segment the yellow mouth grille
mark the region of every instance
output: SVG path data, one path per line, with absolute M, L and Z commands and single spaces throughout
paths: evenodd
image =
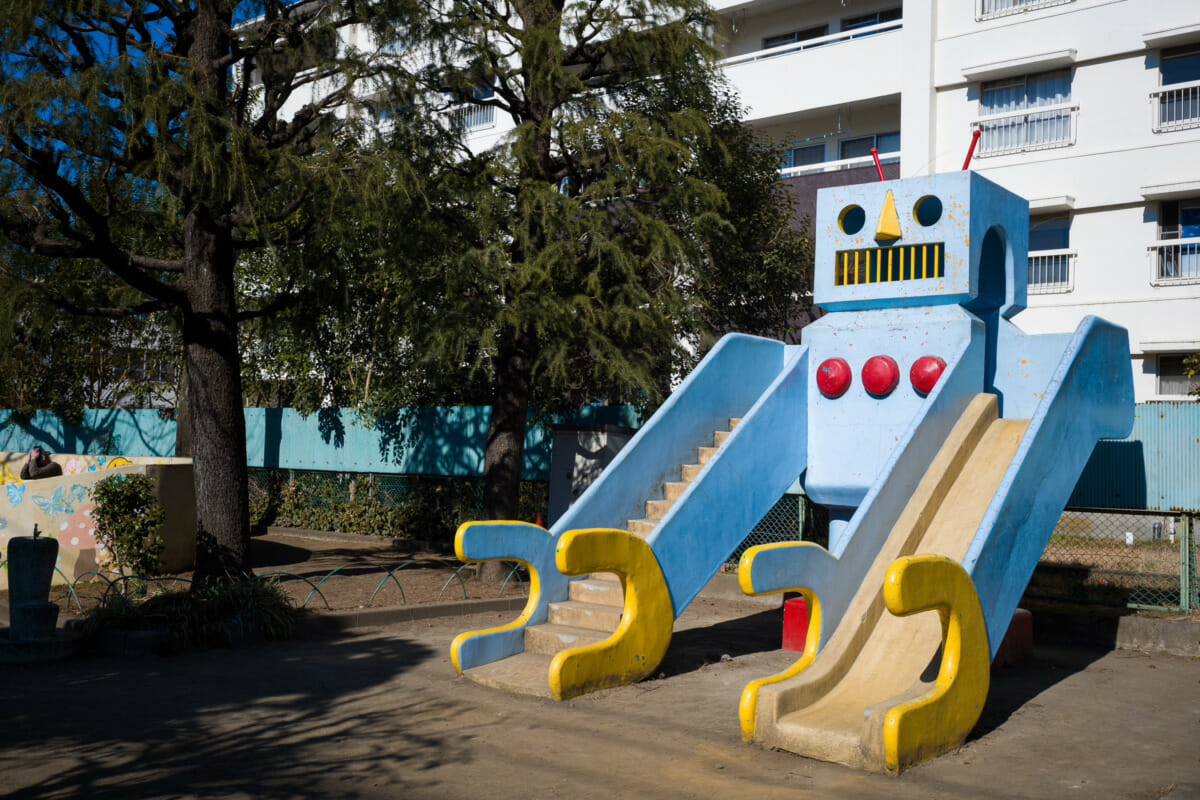
M 839 251 L 835 254 L 835 285 L 840 286 L 944 277 L 943 243 L 933 243 Z

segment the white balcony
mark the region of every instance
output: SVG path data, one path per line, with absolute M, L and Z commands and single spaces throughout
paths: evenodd
M 1192 81 L 1187 83 L 1171 84 L 1151 93 L 1150 97 L 1153 113 L 1152 128 L 1155 133 L 1159 133 L 1200 127 L 1200 81 Z
M 1200 282 L 1200 237 L 1157 242 L 1148 248 L 1152 285 L 1159 286 L 1195 283 Z
M 1028 294 L 1044 294 L 1065 293 L 1073 291 L 1076 255 L 1074 250 L 1061 249 L 1031 252 L 1028 257 Z
M 465 104 L 453 108 L 446 112 L 455 128 L 468 132 L 476 132 L 489 129 L 495 126 L 495 108 L 491 106 L 480 106 Z
M 778 172 L 781 178 L 785 178 L 864 167 L 873 165 L 874 159 L 870 156 L 865 156 L 817 163 L 782 169 Z M 881 164 L 898 163 L 900 159 L 900 152 L 878 154 Z
M 1078 106 L 1070 104 L 1026 110 L 1018 113 L 983 117 L 973 122 L 973 128 L 983 132 L 975 155 L 982 157 L 1069 146 L 1074 144 Z
M 901 69 L 897 66 L 904 63 L 902 19 L 751 52 L 725 59 L 720 63 L 731 83 L 750 110 L 749 120 L 761 120 L 805 110 L 842 106 L 870 99 L 898 95 L 901 90 Z

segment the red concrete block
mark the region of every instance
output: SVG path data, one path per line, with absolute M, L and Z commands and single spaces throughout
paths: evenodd
M 799 652 L 803 652 L 805 648 L 809 619 L 807 606 L 804 597 L 795 597 L 784 601 L 784 608 L 782 642 L 781 649 Z
M 992 663 L 992 667 L 1005 666 L 1019 663 L 1031 657 L 1033 652 L 1033 626 L 1031 613 L 1027 610 L 1018 608 L 1014 613 L 1009 626 Z

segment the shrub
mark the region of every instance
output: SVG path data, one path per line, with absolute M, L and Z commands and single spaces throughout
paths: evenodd
M 158 575 L 163 568 L 161 557 L 164 543 L 158 532 L 165 518 L 165 514 L 155 495 L 153 483 L 143 474 L 115 475 L 99 482 L 93 487 L 92 496 L 96 506 L 93 516 L 97 537 L 111 554 L 117 565 L 139 575 Z
M 131 597 L 120 592 L 114 584 L 97 606 L 86 611 L 83 628 L 85 636 L 94 637 L 103 630 L 157 631 L 167 635 L 176 646 L 209 647 L 259 639 L 285 639 L 293 634 L 297 618 L 301 613 L 275 579 L 267 578 L 234 583 L 219 581 L 203 588 L 194 587 L 192 591 L 160 591 L 141 597 Z

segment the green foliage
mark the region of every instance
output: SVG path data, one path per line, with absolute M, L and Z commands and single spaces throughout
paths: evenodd
M 356 475 L 316 472 L 291 474 L 265 470 L 252 473 L 250 497 L 252 517 L 258 524 L 353 533 L 390 538 L 403 538 L 449 546 L 459 525 L 480 518 L 483 510 L 482 484 L 478 478 L 436 478 L 416 476 Z M 548 487 L 545 481 L 522 481 L 520 488 L 518 518 L 533 521 L 538 513 L 546 515 L 548 507 Z
M 1200 353 L 1194 353 L 1184 357 L 1184 370 L 1187 377 L 1193 379 L 1200 374 Z M 1189 395 L 1200 397 L 1200 383 L 1189 391 Z
M 117 565 L 138 575 L 150 576 L 160 574 L 162 567 L 161 554 L 165 544 L 158 532 L 165 518 L 165 513 L 155 495 L 153 484 L 145 474 L 113 475 L 95 484 L 91 495 L 97 506 L 93 513 L 96 535 L 116 561 Z
M 259 0 L 255 3 L 97 0 L 84 3 L 16 0 L 0 5 L 0 235 L 13 246 L 0 254 L 0 269 L 31 286 L 56 306 L 85 316 L 148 321 L 151 314 L 171 315 L 152 324 L 179 337 L 190 393 L 188 416 L 197 476 L 222 472 L 228 479 L 197 482 L 197 505 L 211 543 L 198 550 L 198 572 L 209 574 L 247 571 L 248 538 L 243 439 L 237 421 L 242 412 L 238 326 L 248 317 L 269 316 L 339 287 L 338 261 L 320 260 L 348 230 L 338 221 L 344 207 L 368 208 L 374 199 L 407 192 L 411 162 L 365 143 L 359 116 L 334 113 L 353 103 L 362 82 L 378 79 L 380 67 L 354 47 L 333 47 L 340 29 L 356 23 L 354 2 L 293 3 L 289 0 Z M 39 344 L 44 361 L 53 365 L 59 354 Z
M 237 583 L 217 581 L 191 591 L 154 592 L 140 599 L 132 599 L 111 588 L 97 606 L 85 612 L 84 635 L 93 638 L 104 630 L 157 631 L 166 634 L 174 645 L 206 648 L 262 638 L 271 640 L 288 638 L 293 634 L 297 618 L 302 613 L 293 606 L 290 598 L 274 579 L 256 579 Z

